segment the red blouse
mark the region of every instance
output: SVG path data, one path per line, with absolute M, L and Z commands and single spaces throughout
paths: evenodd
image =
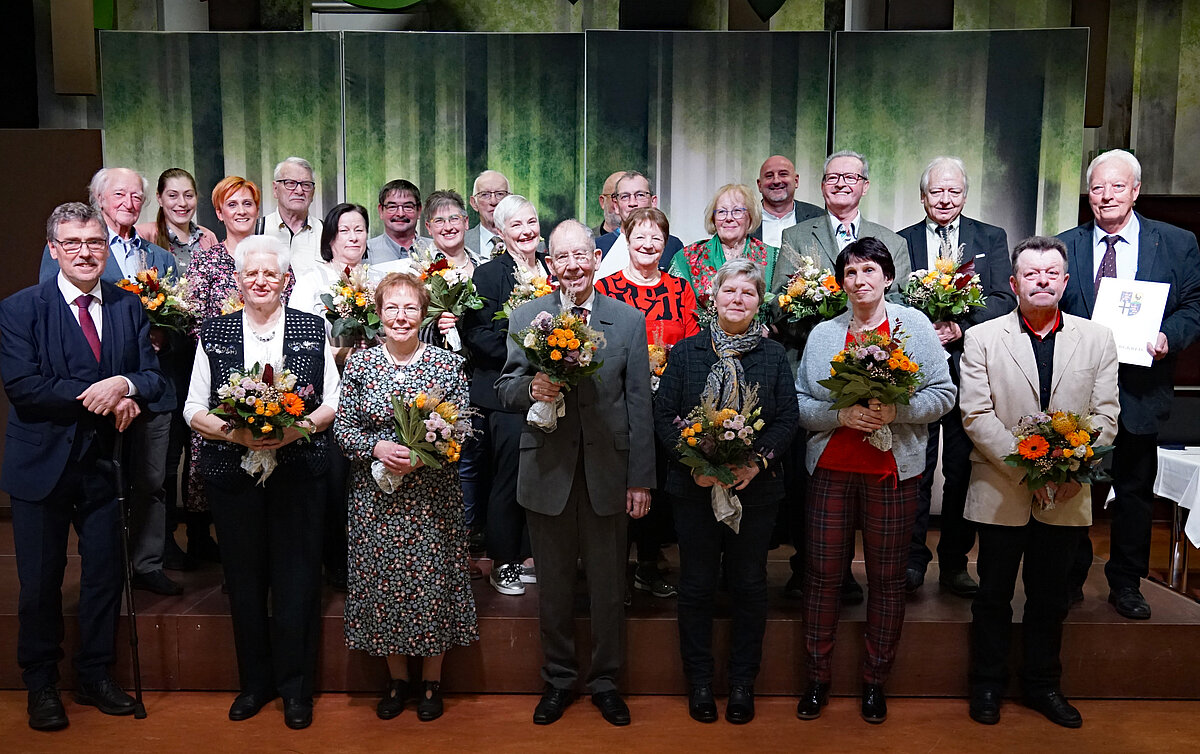
M 817 467 L 832 471 L 846 472 L 896 478 L 898 471 L 893 453 L 889 451 L 881 451 L 866 441 L 867 433 L 840 425 L 833 433 L 817 463 Z M 877 329 L 880 334 L 890 335 L 890 322 L 885 319 Z M 848 329 L 846 337 L 846 346 L 850 345 L 854 339 Z
M 680 340 L 700 332 L 696 314 L 696 298 L 691 286 L 678 277 L 663 273 L 659 282 L 651 287 L 632 283 L 621 271 L 597 281 L 595 287 L 598 293 L 627 303 L 645 314 L 648 344 L 672 346 Z

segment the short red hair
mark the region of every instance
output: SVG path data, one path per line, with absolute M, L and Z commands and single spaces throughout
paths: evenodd
M 244 188 L 249 191 L 256 205 L 261 208 L 261 193 L 255 183 L 239 176 L 227 176 L 216 184 L 212 193 L 212 202 L 214 209 L 218 208 L 232 195 Z

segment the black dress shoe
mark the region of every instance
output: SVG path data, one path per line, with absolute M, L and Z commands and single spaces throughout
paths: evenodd
M 236 697 L 229 710 L 228 716 L 231 721 L 242 721 L 253 717 L 268 703 L 277 697 L 275 693 L 259 693 L 243 692 Z
M 381 699 L 377 704 L 377 717 L 384 720 L 388 720 L 397 716 L 403 711 L 406 700 L 409 694 L 409 682 L 404 679 L 391 679 Z
M 69 722 L 57 688 L 49 684 L 37 690 L 29 692 L 27 708 L 30 728 L 41 731 L 56 731 L 67 727 Z
M 535 709 L 533 716 L 533 723 L 540 725 L 547 725 L 555 722 L 562 717 L 565 710 L 572 702 L 574 694 L 572 690 L 556 688 L 547 683 L 542 696 Z
M 188 571 L 195 570 L 197 566 L 196 561 L 184 552 L 178 545 L 172 535 L 168 534 L 164 548 L 163 557 L 163 567 L 168 570 L 183 571 Z
M 998 723 L 1000 718 L 1000 692 L 994 689 L 982 689 L 972 693 L 969 705 L 969 716 L 976 722 L 987 725 L 994 725 Z
M 704 723 L 711 723 L 716 721 L 718 716 L 717 708 L 711 685 L 704 684 L 690 687 L 688 695 L 688 703 L 689 713 L 693 720 Z
M 842 605 L 851 606 L 863 603 L 864 599 L 864 591 L 861 585 L 852 577 L 847 576 L 842 585 L 840 597 Z
M 905 589 L 906 593 L 911 595 L 918 591 L 924 582 L 925 575 L 923 571 L 915 568 L 907 568 L 905 576 Z
M 1145 620 L 1151 618 L 1151 608 L 1137 587 L 1125 587 L 1118 590 L 1110 591 L 1108 600 L 1122 617 L 1135 620 Z
M 291 698 L 284 698 L 284 720 L 287 727 L 294 730 L 304 729 L 311 725 L 313 714 L 313 703 L 311 699 Z
M 601 712 L 603 718 L 609 723 L 615 726 L 624 726 L 629 725 L 631 720 L 629 709 L 617 691 L 610 690 L 592 694 L 591 701 Z
M 804 595 L 803 588 L 803 574 L 793 573 L 789 578 L 784 588 L 784 596 L 790 599 L 799 600 L 803 599 Z
M 970 576 L 966 569 L 951 571 L 943 571 L 939 577 L 939 583 L 956 596 L 964 598 L 974 598 L 978 591 L 978 583 Z
M 884 722 L 887 716 L 886 696 L 881 684 L 865 684 L 862 693 L 861 715 L 866 722 L 873 724 L 878 724 Z
M 76 702 L 80 704 L 94 706 L 105 714 L 119 716 L 132 714 L 135 710 L 136 704 L 134 699 L 123 691 L 110 677 L 106 677 L 99 681 L 80 684 L 75 693 Z
M 753 720 L 755 715 L 753 687 L 750 685 L 739 684 L 731 685 L 724 718 L 731 724 L 746 724 Z
M 161 569 L 150 572 L 135 574 L 132 580 L 132 588 L 146 591 L 165 596 L 177 596 L 183 594 L 183 587 L 165 575 Z
M 799 719 L 808 720 L 816 719 L 820 716 L 822 708 L 828 704 L 830 686 L 829 682 L 810 681 L 808 686 L 798 702 L 796 714 Z
M 1082 727 L 1082 717 L 1078 710 L 1069 703 L 1059 691 L 1050 691 L 1038 694 L 1024 696 L 1023 703 L 1028 707 L 1042 714 L 1052 722 L 1063 727 L 1075 729 Z
M 432 721 L 442 716 L 444 709 L 443 698 L 441 694 L 439 681 L 423 681 L 421 687 L 422 691 L 420 695 L 416 709 L 418 719 L 424 722 Z

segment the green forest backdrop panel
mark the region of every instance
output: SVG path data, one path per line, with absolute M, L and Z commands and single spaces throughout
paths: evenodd
M 390 179 L 405 178 L 416 184 L 425 195 L 436 189 L 454 189 L 467 197 L 475 176 L 485 169 L 499 170 L 509 178 L 512 191 L 527 196 L 536 206 L 546 234 L 555 221 L 578 214 L 582 207 L 583 81 L 583 34 L 438 34 L 398 33 L 345 33 L 346 165 L 346 196 L 371 208 L 377 203 L 378 189 Z
M 703 211 L 714 190 L 726 183 L 746 183 L 753 188 L 763 159 L 780 153 L 794 160 L 802 182 L 796 197 L 815 202 L 820 200 L 818 179 L 827 144 L 829 34 L 825 32 L 587 32 L 587 188 L 589 225 L 597 225 L 602 217 L 596 199 L 606 176 L 617 170 L 634 169 L 647 174 L 672 222 L 672 233 L 687 243 L 705 236 Z
M 855 149 L 870 161 L 871 187 L 861 206 L 864 217 L 896 230 L 923 218 L 919 197 L 919 178 L 927 162 L 936 155 L 956 155 L 965 160 L 971 184 L 965 213 L 1006 229 L 1012 242 L 1034 233 L 1056 233 L 1077 224 L 1087 46 L 1087 29 L 1050 29 L 1015 31 L 878 33 L 854 32 L 836 34 L 834 118 L 834 149 Z
M 271 182 L 274 165 L 287 156 L 302 156 L 313 164 L 317 186 L 312 212 L 317 215 L 340 200 L 343 175 L 341 84 L 341 47 L 338 33 L 265 33 L 257 34 L 101 32 L 101 68 L 105 126 L 104 156 L 106 165 L 134 167 L 154 183 L 164 168 L 183 167 L 194 174 L 199 188 L 199 220 L 222 235 L 209 202 L 212 187 L 225 175 L 236 174 L 254 181 L 263 191 L 263 213 L 274 210 Z M 141 219 L 150 220 L 158 208 L 150 196 Z

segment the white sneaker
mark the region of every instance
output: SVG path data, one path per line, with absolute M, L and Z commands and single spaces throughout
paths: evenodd
M 492 569 L 489 579 L 492 586 L 501 594 L 513 596 L 522 595 L 526 592 L 521 577 L 521 566 L 517 564 L 504 564 Z
M 522 565 L 520 567 L 520 581 L 525 584 L 536 584 L 537 582 L 536 570 L 534 565 Z

